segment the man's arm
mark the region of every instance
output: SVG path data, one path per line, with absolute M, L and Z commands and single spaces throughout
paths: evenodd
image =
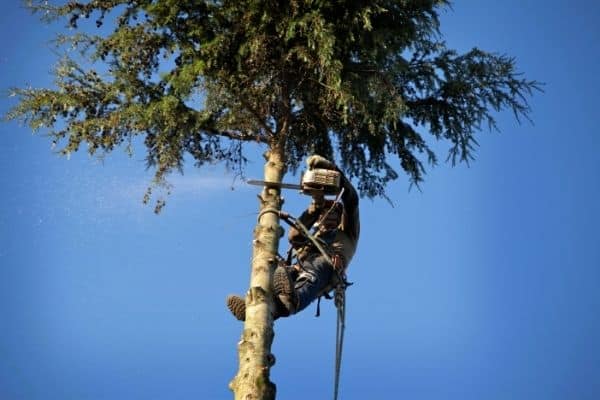
M 355 189 L 351 183 L 342 172 L 335 164 L 323 157 L 318 155 L 314 155 L 309 157 L 306 161 L 309 169 L 319 168 L 330 169 L 338 171 L 341 173 L 341 185 L 344 189 L 344 192 L 342 196 L 342 201 L 346 210 L 347 216 L 347 225 L 344 230 L 353 240 L 357 240 L 360 232 L 359 215 L 359 198 Z
M 312 204 L 303 212 L 297 220 L 302 223 L 309 230 L 317 220 L 319 216 L 319 210 Z M 304 236 L 305 235 L 293 226 L 290 226 L 288 234 L 288 240 L 292 246 L 292 247 L 297 248 L 301 247 L 307 243 L 308 239 Z
M 360 232 L 359 207 L 359 198 L 357 192 L 351 183 L 342 172 L 342 186 L 344 189 L 344 193 L 342 194 L 342 198 L 347 216 L 345 223 L 344 231 L 348 234 L 351 239 L 356 242 L 358 239 Z

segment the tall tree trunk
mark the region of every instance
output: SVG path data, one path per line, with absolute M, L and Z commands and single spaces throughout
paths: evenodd
M 272 294 L 272 276 L 277 263 L 276 256 L 278 252 L 279 240 L 283 233 L 277 212 L 281 209 L 282 201 L 279 189 L 265 187 L 259 197 L 260 205 L 260 213 L 254 233 L 252 267 L 250 283 L 250 287 L 246 295 L 246 317 L 241 340 L 238 345 L 239 363 L 239 370 L 229 386 L 234 393 L 236 400 L 275 400 L 276 387 L 269 379 L 270 368 L 276 360 L 271 353 L 271 345 L 274 337 L 272 312 L 273 308 Z M 264 180 L 270 182 L 281 182 L 285 171 L 282 146 L 272 146 L 265 154 Z

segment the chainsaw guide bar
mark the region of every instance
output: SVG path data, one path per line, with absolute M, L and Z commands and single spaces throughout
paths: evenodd
M 325 169 L 317 169 L 319 168 L 306 171 L 302 177 L 301 184 L 282 183 L 259 180 L 248 180 L 247 184 L 285 189 L 294 189 L 299 190 L 306 194 L 313 194 L 318 193 L 326 195 L 337 195 L 340 189 L 341 175 L 340 171 Z

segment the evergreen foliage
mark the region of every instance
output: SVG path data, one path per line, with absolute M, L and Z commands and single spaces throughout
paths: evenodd
M 245 162 L 244 143 L 255 142 L 266 146 L 265 180 L 280 181 L 286 170 L 295 171 L 307 155 L 315 153 L 337 161 L 364 196 L 385 196 L 385 186 L 405 171 L 413 185 L 422 181 L 426 163 L 435 164 L 438 158 L 429 144 L 436 139 L 450 144 L 449 160 L 453 163 L 470 160 L 476 145 L 475 134 L 486 125 L 495 129 L 494 113 L 507 108 L 518 118 L 529 118 L 528 98 L 540 85 L 517 74 L 513 58 L 477 49 L 461 54 L 446 47 L 439 30 L 439 12 L 450 6 L 447 0 L 103 0 L 69 1 L 27 0 L 28 7 L 48 21 L 66 20 L 71 32 L 56 38 L 57 46 L 70 50 L 56 63 L 54 88 L 14 88 L 18 103 L 4 118 L 25 121 L 35 130 L 44 129 L 62 154 L 67 155 L 85 146 L 91 155 L 102 155 L 120 146 L 131 147 L 135 137 L 143 138 L 148 166 L 155 170 L 155 184 L 161 185 L 172 170 L 182 169 L 186 159 L 192 157 L 197 166 L 221 161 L 240 172 Z M 238 398 L 275 399 L 275 386 L 268 378 L 274 358 L 270 351 L 273 334 L 271 280 L 281 230 L 277 214 L 282 202 L 277 189 L 265 188 L 260 197 L 260 215 L 254 233 L 251 281 L 246 302 L 248 312 L 239 346 L 240 370 L 229 386 Z M 165 204 L 159 199 L 157 211 Z
M 476 143 L 475 133 L 485 125 L 495 128 L 494 112 L 509 108 L 517 118 L 529 116 L 528 97 L 540 84 L 523 78 L 516 70 L 513 58 L 477 49 L 461 54 L 447 48 L 439 33 L 439 12 L 450 6 L 446 0 L 108 0 L 73 1 L 55 5 L 45 0 L 28 0 L 28 6 L 48 21 L 66 19 L 72 34 L 59 36 L 56 43 L 81 50 L 77 57 L 63 57 L 55 68 L 56 85 L 55 89 L 15 88 L 20 103 L 5 117 L 26 121 L 34 130 L 44 128 L 64 155 L 78 150 L 85 144 L 90 154 L 100 154 L 131 143 L 133 137 L 142 135 L 147 151 L 147 164 L 156 170 L 155 180 L 159 183 L 173 170 L 182 168 L 185 155 L 191 155 L 198 166 L 221 161 L 240 169 L 244 162 L 243 144 L 249 141 L 284 147 L 287 168 L 294 171 L 307 154 L 317 153 L 332 158 L 336 155 L 343 170 L 357 181 L 360 192 L 368 197 L 383 195 L 385 184 L 398 178 L 401 168 L 416 185 L 422 180 L 426 164 L 438 162 L 429 142 L 438 138 L 451 144 L 449 156 L 451 163 L 470 160 Z M 96 35 L 78 27 L 89 17 L 100 28 Z M 105 35 L 98 33 L 108 27 L 110 32 Z

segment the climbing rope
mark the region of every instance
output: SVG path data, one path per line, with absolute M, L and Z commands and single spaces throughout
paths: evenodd
M 324 243 L 310 233 L 308 229 L 301 221 L 287 213 L 280 210 L 279 214 L 282 219 L 287 223 L 292 226 L 296 227 L 315 247 L 323 256 L 328 263 L 333 266 L 333 262 L 330 256 L 327 251 L 323 248 Z
M 334 400 L 338 399 L 341 365 L 344 336 L 345 324 L 345 295 L 346 283 L 342 282 L 337 285 L 335 290 L 334 301 L 337 311 L 336 336 L 335 355 L 334 388 Z
M 266 214 L 269 213 L 273 213 L 279 216 L 280 210 L 271 207 L 267 207 L 260 211 L 260 212 L 257 217 L 257 221 L 260 222 L 261 217 Z
M 336 334 L 335 357 L 334 382 L 334 400 L 338 400 L 341 366 L 345 326 L 345 309 L 346 305 L 345 296 L 345 289 L 352 284 L 347 281 L 344 273 L 336 270 L 337 278 L 337 283 L 334 290 L 334 301 L 337 311 Z M 299 229 L 313 244 L 327 261 L 333 267 L 333 262 L 330 256 L 323 246 L 319 239 L 312 235 L 306 226 L 297 219 L 287 213 L 280 211 L 279 214 L 282 219 L 289 224 Z

